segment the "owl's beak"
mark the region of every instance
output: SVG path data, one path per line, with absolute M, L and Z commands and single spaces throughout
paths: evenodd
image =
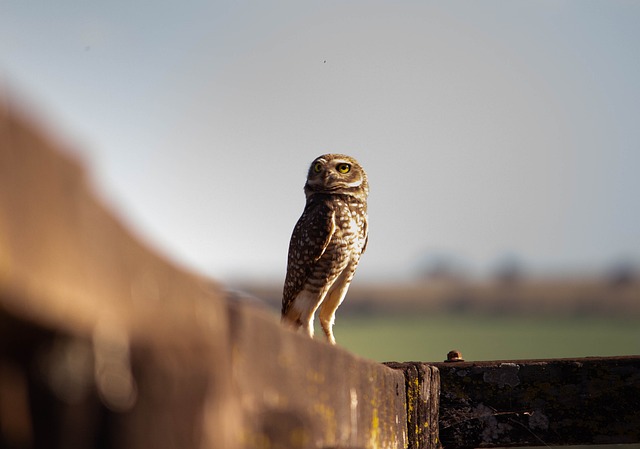
M 325 171 L 325 172 L 323 175 L 323 179 L 326 185 L 328 181 L 334 181 L 335 179 L 333 175 L 329 171 Z

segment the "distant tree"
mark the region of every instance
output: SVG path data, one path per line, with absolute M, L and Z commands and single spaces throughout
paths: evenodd
M 512 284 L 521 281 L 525 274 L 524 266 L 520 258 L 514 254 L 508 254 L 499 259 L 495 266 L 493 273 L 494 279 L 503 284 Z
M 615 287 L 628 285 L 632 283 L 637 279 L 639 270 L 637 265 L 627 258 L 614 263 L 608 271 L 607 278 L 609 284 Z
M 419 278 L 429 280 L 459 281 L 465 277 L 465 272 L 464 265 L 461 261 L 451 254 L 440 252 L 431 252 L 427 251 L 417 264 L 417 273 Z

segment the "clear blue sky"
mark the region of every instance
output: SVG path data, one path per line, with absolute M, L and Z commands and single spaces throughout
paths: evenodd
M 309 162 L 326 151 L 353 154 L 366 167 L 370 178 L 370 242 L 357 276 L 364 279 L 407 278 L 425 256 L 447 255 L 464 262 L 475 273 L 489 272 L 501 258 L 514 255 L 535 272 L 597 270 L 621 259 L 640 260 L 640 1 L 573 0 L 416 2 L 344 1 L 293 2 L 55 1 L 4 0 L 0 2 L 0 84 L 28 103 L 86 162 L 103 197 L 136 232 L 171 258 L 214 277 L 284 278 L 288 238 L 304 204 L 302 187 Z

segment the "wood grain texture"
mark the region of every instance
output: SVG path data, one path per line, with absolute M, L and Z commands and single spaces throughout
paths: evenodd
M 439 408 L 440 382 L 439 371 L 437 367 L 423 363 L 417 362 L 400 363 L 396 362 L 387 362 L 386 365 L 392 368 L 400 370 L 405 374 L 405 387 L 407 398 L 407 424 L 409 449 L 436 449 L 440 447 L 439 434 Z

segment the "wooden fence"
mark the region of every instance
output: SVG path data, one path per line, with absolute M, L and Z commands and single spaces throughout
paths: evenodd
M 0 111 L 0 448 L 394 448 L 479 447 L 640 442 L 640 357 L 625 358 L 467 363 L 376 363 L 286 330 L 271 313 L 252 303 L 229 297 L 220 285 L 185 271 L 152 252 L 126 230 L 96 199 L 79 165 L 33 126 L 8 109 Z

